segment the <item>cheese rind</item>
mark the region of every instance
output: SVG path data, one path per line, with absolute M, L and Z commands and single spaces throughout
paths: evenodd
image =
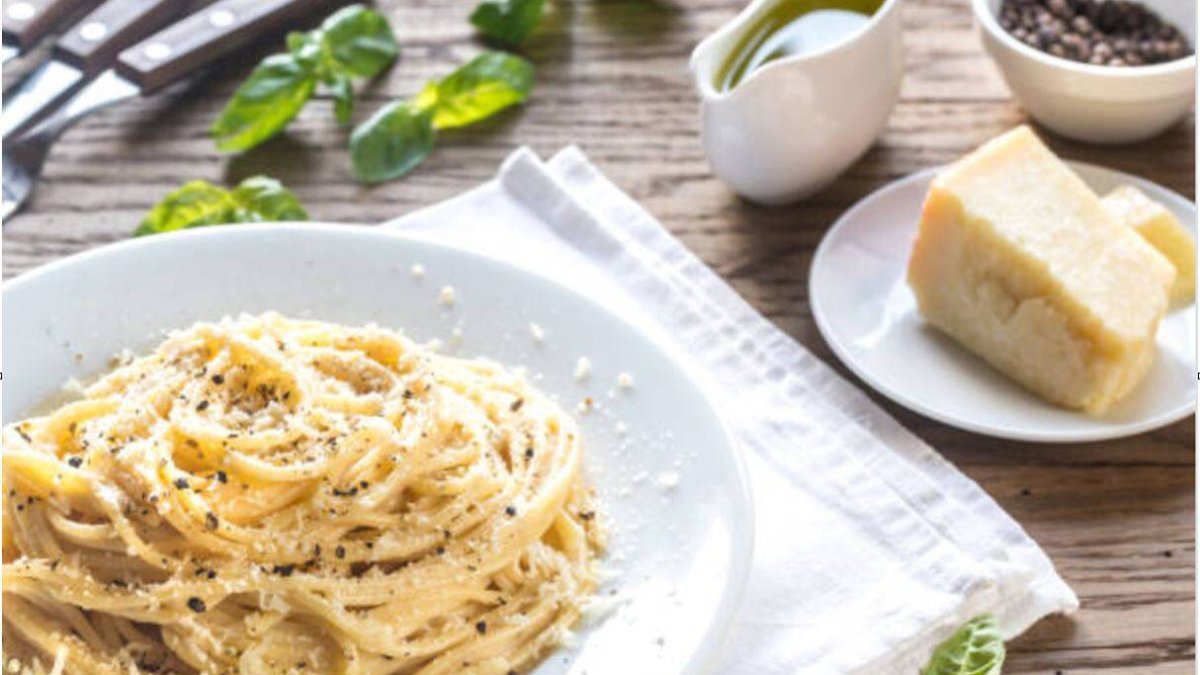
M 1170 292 L 1170 303 L 1173 308 L 1189 304 L 1195 296 L 1196 274 L 1196 241 L 1171 212 L 1161 204 L 1151 199 L 1135 186 L 1126 185 L 1117 188 L 1101 199 L 1102 203 L 1121 223 L 1135 231 L 1169 260 L 1177 272 Z
M 934 180 L 924 203 L 918 235 L 909 264 L 908 278 L 924 318 L 1000 370 L 1047 400 L 1094 414 L 1101 414 L 1138 384 L 1153 363 L 1156 330 L 1165 310 L 1174 272 L 1168 260 L 1106 211 L 1095 194 L 1026 127 L 1019 127 L 987 143 L 946 170 Z

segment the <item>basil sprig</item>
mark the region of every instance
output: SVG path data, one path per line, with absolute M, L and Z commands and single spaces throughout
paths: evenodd
M 417 166 L 432 152 L 438 131 L 465 126 L 484 120 L 511 106 L 524 102 L 533 88 L 534 72 L 532 64 L 519 56 L 502 52 L 486 51 L 444 78 L 429 82 L 414 100 L 393 102 L 357 128 L 352 134 L 350 144 L 353 165 L 358 178 L 365 182 L 374 183 L 401 177 Z
M 331 15 L 315 30 L 291 33 L 287 39 L 288 52 L 265 58 L 236 91 L 211 129 L 219 150 L 237 152 L 253 148 L 285 129 L 310 99 L 319 86 L 330 92 L 334 100 L 335 115 L 340 124 L 348 124 L 354 109 L 353 78 L 371 78 L 389 66 L 397 57 L 399 48 L 390 26 L 382 15 L 361 5 L 350 5 Z
M 319 89 L 332 97 L 337 122 L 348 125 L 354 113 L 354 79 L 375 76 L 396 60 L 399 50 L 392 30 L 384 16 L 361 5 L 351 5 L 331 15 L 316 29 L 287 36 L 287 52 L 265 58 L 235 93 L 211 129 L 219 150 L 236 152 L 251 149 L 285 129 Z M 487 50 L 446 77 L 429 82 L 412 100 L 398 100 L 384 107 L 353 131 L 349 140 L 355 174 L 364 182 L 374 183 L 401 177 L 414 169 L 433 151 L 439 131 L 477 123 L 527 99 L 535 83 L 533 64 L 517 55 Z M 524 39 L 539 21 L 545 0 L 485 0 L 472 16 L 473 22 L 499 41 L 514 44 Z
M 153 208 L 133 234 L 139 236 L 219 224 L 308 220 L 308 214 L 294 195 L 275 179 L 263 176 L 256 176 L 243 180 L 233 191 L 201 180 L 191 181 L 172 192 Z
M 545 0 L 483 0 L 470 15 L 470 22 L 486 35 L 499 42 L 510 45 L 517 45 L 523 42 L 533 31 L 541 20 Z
M 1006 654 L 1003 638 L 1000 632 L 995 619 L 991 614 L 985 614 L 971 620 L 936 648 L 930 661 L 922 671 L 920 675 L 1000 675 Z

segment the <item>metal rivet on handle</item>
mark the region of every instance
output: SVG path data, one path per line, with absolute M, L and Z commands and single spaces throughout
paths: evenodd
M 108 29 L 106 25 L 102 23 L 93 21 L 85 24 L 80 27 L 79 32 L 80 37 L 88 41 L 94 42 L 103 39 L 108 33 Z
M 212 26 L 218 28 L 222 28 L 233 24 L 235 20 L 234 14 L 228 10 L 220 9 L 210 13 L 208 19 Z
M 15 20 L 26 20 L 32 18 L 37 12 L 36 8 L 30 2 L 16 2 L 8 6 L 8 13 L 9 17 Z
M 143 52 L 146 57 L 152 60 L 158 61 L 168 58 L 172 53 L 171 47 L 164 43 L 156 42 L 148 45 L 144 48 Z

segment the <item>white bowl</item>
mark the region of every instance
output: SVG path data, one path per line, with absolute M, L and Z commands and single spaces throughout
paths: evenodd
M 736 446 L 715 409 L 669 350 L 601 306 L 551 280 L 475 254 L 373 228 L 309 224 L 268 224 L 206 228 L 125 241 L 52 263 L 6 284 L 3 291 L 3 346 L 7 357 L 3 405 L 4 423 L 13 421 L 56 394 L 69 377 L 84 379 L 104 371 L 109 357 L 125 347 L 142 353 L 162 340 L 162 331 L 238 313 L 272 311 L 359 326 L 367 321 L 405 330 L 414 339 L 442 338 L 458 356 L 485 356 L 510 365 L 525 365 L 541 390 L 572 407 L 586 395 L 601 403 L 590 413 L 578 416 L 585 443 L 585 469 L 607 506 L 613 538 L 603 564 L 608 579 L 600 592 L 601 610 L 581 627 L 572 645 L 545 659 L 533 673 L 669 673 L 699 675 L 715 658 L 747 581 L 752 553 L 753 517 L 747 476 Z M 619 372 L 632 373 L 636 386 L 608 397 Z M 592 360 L 591 374 L 580 382 L 574 375 L 576 360 L 585 354 Z M 439 289 L 449 284 L 457 291 L 452 308 L 438 303 Z M 542 343 L 530 336 L 531 320 L 546 328 Z M 418 262 L 427 269 L 422 278 L 414 278 L 409 269 Z
M 1111 144 L 1139 141 L 1160 133 L 1179 120 L 1190 108 L 1194 99 L 1196 70 L 1196 55 L 1155 66 L 1115 67 L 1085 64 L 1049 55 L 1023 43 L 1000 26 L 997 18 L 1002 0 L 972 0 L 976 20 L 986 49 L 995 61 L 1014 95 L 1036 120 L 1059 134 L 1082 141 Z M 1197 3 L 1193 0 L 1139 0 L 1182 31 L 1194 48 L 1196 44 Z

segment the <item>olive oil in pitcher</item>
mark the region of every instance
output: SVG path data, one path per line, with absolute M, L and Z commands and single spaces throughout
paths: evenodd
M 730 91 L 753 72 L 769 63 L 780 59 L 819 51 L 864 28 L 869 22 L 871 17 L 883 4 L 885 0 L 779 0 L 775 5 L 751 24 L 743 33 L 718 70 L 714 84 L 718 91 Z

